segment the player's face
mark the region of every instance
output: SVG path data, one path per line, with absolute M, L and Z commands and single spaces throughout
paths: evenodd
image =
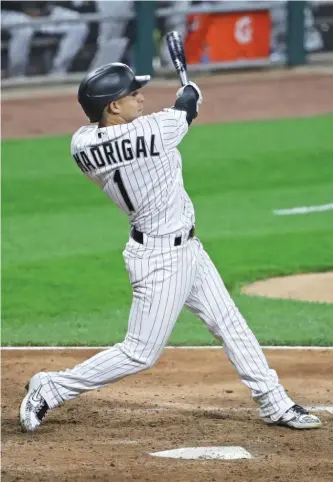
M 131 122 L 143 114 L 144 102 L 144 97 L 141 90 L 136 90 L 127 96 L 123 98 L 118 101 L 119 103 L 120 111 L 119 113 L 123 119 L 127 122 Z

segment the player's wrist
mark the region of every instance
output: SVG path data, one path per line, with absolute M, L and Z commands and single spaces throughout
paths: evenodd
M 187 90 L 187 92 L 191 91 L 195 93 L 196 99 L 198 102 L 199 98 L 199 94 L 197 90 L 191 85 L 190 86 L 189 84 L 184 87 L 184 92 L 186 92 Z

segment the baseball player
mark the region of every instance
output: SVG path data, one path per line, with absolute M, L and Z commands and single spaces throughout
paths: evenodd
M 202 98 L 199 87 L 192 82 L 178 90 L 174 107 L 149 115 L 143 115 L 144 97 L 141 89 L 149 82 L 150 76 L 136 76 L 128 66 L 113 62 L 93 71 L 80 82 L 78 100 L 91 123 L 99 123 L 82 127 L 72 137 L 71 152 L 79 169 L 92 181 L 129 217 L 130 235 L 123 254 L 133 291 L 133 299 L 125 340 L 99 353 L 71 369 L 57 372 L 40 372 L 32 377 L 27 387 L 28 392 L 21 404 L 20 413 L 21 426 L 24 431 L 34 431 L 41 423 L 47 411 L 87 391 L 98 389 L 130 375 L 152 367 L 162 352 L 184 305 L 197 315 L 223 344 L 226 353 L 244 383 L 252 392 L 253 399 L 258 403 L 260 416 L 264 422 L 299 429 L 317 428 L 321 425 L 320 420 L 290 399 L 279 382 L 276 372 L 270 368 L 258 342 L 231 298 L 216 268 L 195 234 L 195 218 L 193 205 L 184 188 L 182 173 L 182 158 L 177 148 L 198 113 Z
M 101 14 L 102 20 L 99 25 L 99 31 L 97 43 L 97 51 L 91 65 L 91 69 L 95 69 L 103 65 L 107 61 L 120 61 L 124 55 L 128 46 L 129 40 L 125 35 L 128 22 L 135 14 L 135 2 L 131 0 L 110 1 L 102 0 L 95 0 L 97 11 Z M 166 31 L 177 30 L 185 39 L 187 19 L 186 12 L 191 1 L 181 0 L 173 1 L 159 2 L 161 7 L 167 7 L 169 12 L 164 18 L 164 27 Z M 163 65 L 172 65 L 172 63 L 165 40 L 162 40 L 160 56 Z
M 53 60 L 50 75 L 60 75 L 66 73 L 69 69 L 75 56 L 83 45 L 89 32 L 88 26 L 80 20 L 80 16 L 79 12 L 53 4 L 53 2 L 44 1 L 35 2 L 31 1 L 27 2 L 15 2 L 2 2 L 1 7 L 6 9 L 1 13 L 1 27 L 10 32 L 10 39 L 8 49 L 8 77 L 21 77 L 26 75 L 29 59 L 30 44 L 33 36 L 36 32 L 53 35 L 61 35 L 57 52 Z M 45 24 L 39 25 L 35 25 L 31 24 L 31 19 L 36 18 L 45 18 Z M 48 19 L 55 20 L 64 20 L 58 24 L 52 24 L 48 23 Z M 68 21 L 73 19 L 77 19 L 76 24 Z

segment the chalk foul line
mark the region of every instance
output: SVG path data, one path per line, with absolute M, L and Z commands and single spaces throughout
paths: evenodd
M 333 210 L 333 203 L 323 205 L 311 206 L 296 207 L 288 209 L 281 209 L 273 210 L 274 215 L 289 215 L 306 214 L 314 212 L 321 212 L 331 210 Z

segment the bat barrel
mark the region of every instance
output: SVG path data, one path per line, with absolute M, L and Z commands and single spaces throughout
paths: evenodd
M 182 85 L 186 85 L 188 83 L 187 68 L 185 53 L 182 38 L 178 31 L 172 31 L 166 34 L 166 40 L 171 58 L 173 63 L 180 78 Z

